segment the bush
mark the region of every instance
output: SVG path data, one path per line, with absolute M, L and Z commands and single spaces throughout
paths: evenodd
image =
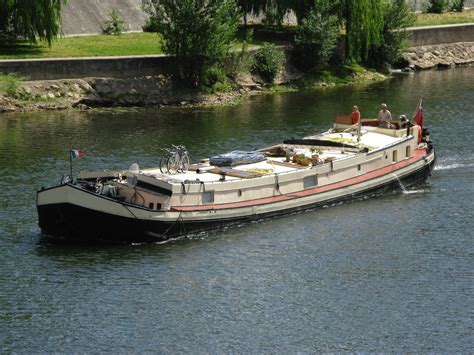
M 447 10 L 448 2 L 450 1 L 446 0 L 429 0 L 427 11 L 429 13 L 442 13 L 446 11 Z
M 464 5 L 465 1 L 463 0 L 452 0 L 452 2 L 450 5 L 450 11 L 458 12 L 462 12 L 464 9 Z
M 262 47 L 255 54 L 254 59 L 254 63 L 251 71 L 261 76 L 266 82 L 272 83 L 285 62 L 285 53 L 280 50 L 273 44 L 268 43 L 264 43 Z
M 315 10 L 311 10 L 307 16 L 302 20 L 295 37 L 295 43 L 292 55 L 293 61 L 297 67 L 303 70 L 313 69 L 317 66 L 326 64 L 334 53 L 339 37 L 339 30 L 337 20 L 334 16 L 323 16 Z
M 142 27 L 143 31 L 146 32 L 158 32 L 158 22 L 156 18 L 152 17 L 151 17 L 146 20 L 144 25 Z
M 121 35 L 123 31 L 125 31 L 124 21 L 120 16 L 117 10 L 118 9 L 113 8 L 110 14 L 110 19 L 106 21 L 105 20 L 104 26 L 102 30 L 104 34 L 113 35 Z
M 156 30 L 160 36 L 163 51 L 167 54 L 175 55 L 177 64 L 177 74 L 191 86 L 198 86 L 203 84 L 206 69 L 215 66 L 222 67 L 231 49 L 236 36 L 239 17 L 238 9 L 234 0 L 211 0 L 207 1 L 197 0 L 143 0 L 145 10 L 156 22 Z
M 201 76 L 202 78 L 201 82 L 202 88 L 205 92 L 218 92 L 227 91 L 230 89 L 230 85 L 228 81 L 226 73 L 224 69 L 218 66 L 211 66 L 204 69 L 204 71 Z

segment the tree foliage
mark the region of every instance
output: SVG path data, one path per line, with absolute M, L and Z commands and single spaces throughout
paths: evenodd
M 61 16 L 61 6 L 66 3 L 66 0 L 0 0 L 0 34 L 12 38 L 22 37 L 34 43 L 38 40 L 46 40 L 50 46 L 52 40 L 58 36 L 60 32 Z
M 264 43 L 262 47 L 255 53 L 255 59 L 254 63 L 252 67 L 252 71 L 258 74 L 265 80 L 270 83 L 272 83 L 281 69 L 285 61 L 285 54 L 280 50 L 273 44 L 269 43 Z
M 210 67 L 222 65 L 223 61 L 228 55 L 236 35 L 239 17 L 235 0 L 144 0 L 144 8 L 154 19 L 157 31 L 161 36 L 163 49 L 165 53 L 176 56 L 179 74 L 182 79 L 190 79 L 193 85 L 201 84 L 204 72 Z
M 341 0 L 341 15 L 345 22 L 346 34 L 346 42 L 347 58 L 357 61 L 361 60 L 368 61 L 369 51 L 372 46 L 380 43 L 383 26 L 384 16 L 384 0 Z
M 327 63 L 333 54 L 336 47 L 339 36 L 339 27 L 337 19 L 334 15 L 329 15 L 312 8 L 306 15 L 299 26 L 295 39 L 295 43 L 293 51 L 293 61 L 300 69 L 307 70 L 311 69 L 319 65 L 323 65 Z
M 448 6 L 449 2 L 448 0 L 429 0 L 427 10 L 428 13 L 441 13 L 445 12 Z
M 406 48 L 409 35 L 409 32 L 404 29 L 411 26 L 412 26 L 415 20 L 415 16 L 407 4 L 405 0 L 393 0 L 385 4 L 383 26 L 380 43 L 372 45 L 370 52 L 370 63 L 374 65 L 379 65 L 385 63 L 393 64 L 395 62 L 400 58 Z

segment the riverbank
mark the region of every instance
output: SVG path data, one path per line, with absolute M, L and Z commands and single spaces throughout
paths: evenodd
M 474 63 L 474 42 L 460 42 L 448 44 L 431 45 L 408 48 L 406 52 L 403 56 L 408 65 L 416 69 L 421 70 L 443 67 L 450 67 L 462 65 L 469 65 Z
M 94 77 L 79 79 L 40 80 L 19 82 L 14 92 L 0 94 L 0 112 L 14 112 L 44 110 L 56 110 L 73 109 L 86 110 L 93 107 L 134 106 L 156 106 L 197 105 L 201 106 L 230 105 L 234 104 L 249 96 L 285 91 L 293 91 L 305 88 L 324 88 L 347 85 L 372 83 L 376 81 L 385 80 L 387 76 L 359 66 L 345 66 L 326 69 L 304 74 L 290 65 L 286 65 L 279 74 L 272 85 L 266 84 L 259 76 L 248 73 L 240 75 L 231 85 L 228 91 L 208 94 L 197 89 L 190 89 L 175 79 L 169 74 L 128 78 Z

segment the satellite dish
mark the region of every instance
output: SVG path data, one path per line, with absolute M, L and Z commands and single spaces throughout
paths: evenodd
M 137 185 L 138 181 L 138 179 L 137 175 L 139 172 L 139 167 L 137 163 L 133 163 L 130 167 L 129 170 L 129 174 L 127 174 L 127 184 L 128 186 L 133 188 Z

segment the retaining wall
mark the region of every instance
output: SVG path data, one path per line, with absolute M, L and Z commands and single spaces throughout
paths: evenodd
M 145 76 L 153 76 L 163 74 L 168 74 L 174 72 L 175 64 L 173 58 L 162 55 L 155 56 L 138 56 L 116 57 L 99 57 L 55 59 L 42 59 L 8 60 L 0 61 L 0 72 L 7 73 L 16 73 L 28 80 L 49 80 L 94 77 L 108 77 L 123 78 Z
M 474 42 L 474 23 L 469 24 L 447 25 L 423 27 L 414 27 L 409 29 L 412 33 L 410 44 L 411 47 L 415 47 L 428 45 L 447 44 L 461 42 Z
M 30 80 L 48 80 L 93 77 L 104 77 L 121 78 L 145 76 L 152 76 L 173 73 L 175 68 L 173 58 L 161 55 L 154 56 L 99 57 L 95 58 L 38 59 L 18 60 L 0 60 L 0 72 L 7 73 L 16 73 Z M 413 35 L 410 43 L 411 47 L 462 42 L 474 42 L 474 24 L 464 24 L 416 28 L 412 28 Z

